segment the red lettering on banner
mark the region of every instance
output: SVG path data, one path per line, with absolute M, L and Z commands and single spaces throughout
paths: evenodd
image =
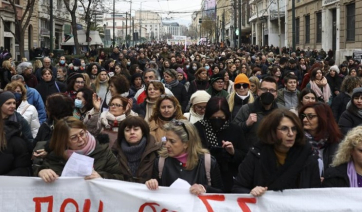
M 248 207 L 246 203 L 251 203 L 255 204 L 257 202 L 256 198 L 238 198 L 237 200 L 238 204 L 242 210 L 244 212 L 251 212 L 250 208 Z
M 155 202 L 151 203 L 144 203 L 144 204 L 140 206 L 139 211 L 139 212 L 143 212 L 144 211 L 146 207 L 150 207 L 151 208 L 153 212 L 157 212 L 157 210 L 155 206 L 159 206 L 157 207 L 161 206 L 157 203 L 153 203 Z M 161 212 L 166 212 L 170 210 L 164 208 L 164 209 L 161 210 Z M 170 211 L 173 212 L 177 212 L 175 211 Z
M 45 197 L 37 197 L 33 198 L 33 200 L 35 203 L 35 212 L 41 212 L 41 203 L 48 203 L 48 205 L 47 212 L 52 212 L 53 210 L 53 196 L 49 196 Z
M 223 201 L 225 200 L 225 196 L 223 195 L 209 195 L 205 196 L 198 196 L 201 201 L 202 201 L 206 208 L 208 212 L 212 212 L 214 211 L 210 205 L 208 201 L 208 200 L 219 201 Z
M 77 203 L 74 199 L 70 198 L 68 198 L 64 200 L 61 206 L 60 211 L 60 212 L 64 212 L 67 205 L 70 203 L 74 205 L 76 209 L 76 212 L 79 212 L 79 207 Z
M 103 212 L 103 203 L 101 200 L 99 204 L 98 212 Z
M 91 203 L 90 199 L 86 199 L 83 206 L 83 212 L 89 212 L 90 211 Z
M 153 206 L 155 205 L 159 206 L 159 204 L 155 203 L 145 203 L 142 205 L 141 206 L 139 209 L 139 212 L 143 212 L 146 207 L 150 207 L 151 208 L 153 212 L 157 212 L 155 207 Z

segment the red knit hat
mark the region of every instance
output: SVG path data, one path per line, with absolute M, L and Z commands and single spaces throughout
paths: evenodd
M 236 76 L 238 77 L 236 77 L 234 82 L 234 86 L 237 84 L 245 84 L 245 83 L 249 85 L 249 89 L 250 87 L 250 82 L 247 76 L 243 73 L 240 74 Z

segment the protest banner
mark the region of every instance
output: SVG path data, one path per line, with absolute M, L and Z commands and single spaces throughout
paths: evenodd
M 242 211 L 278 212 L 283 211 L 299 212 L 310 211 L 316 212 L 345 211 L 361 211 L 362 203 L 361 204 L 362 194 L 361 189 L 357 188 L 302 189 L 279 191 L 268 191 L 261 197 L 256 198 L 248 194 L 208 194 L 197 196 L 190 194 L 188 189 L 180 189 L 161 187 L 155 191 L 148 190 L 144 184 L 130 183 L 121 181 L 100 179 L 90 180 L 85 180 L 81 178 L 60 178 L 52 183 L 45 183 L 39 178 L 13 177 L 0 177 L 0 211 L 53 212 L 73 211 L 86 212 L 113 212 L 117 211 L 144 212 L 170 212 L 174 211 L 183 212 L 190 212 L 195 211 L 199 212 Z

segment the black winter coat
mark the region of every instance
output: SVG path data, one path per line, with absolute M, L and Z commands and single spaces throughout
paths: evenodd
M 346 135 L 348 131 L 357 126 L 361 124 L 362 124 L 362 117 L 357 114 L 354 114 L 348 110 L 347 110 L 343 112 L 338 122 L 338 126 L 340 127 L 341 131 L 344 135 Z
M 199 90 L 204 90 L 208 89 L 210 85 L 209 86 L 209 82 L 206 80 L 207 81 L 203 81 L 197 80 L 196 79 L 190 82 L 190 86 L 188 91 L 188 95 L 191 97 L 192 94 Z
M 174 87 L 173 87 L 170 89 L 175 97 L 176 97 L 179 102 L 181 106 L 182 112 L 185 112 L 187 105 L 189 101 L 189 97 L 186 90 L 185 86 L 181 83 L 179 83 Z
M 31 176 L 31 155 L 28 148 L 28 142 L 22 138 L 21 133 L 20 127 L 18 123 L 10 121 L 6 121 L 8 122 L 4 126 L 5 134 L 7 145 L 5 149 L 0 152 L 0 175 L 17 176 Z
M 40 94 L 44 103 L 45 103 L 48 96 L 55 93 L 64 93 L 66 90 L 66 85 L 60 82 L 56 82 L 53 80 L 52 80 L 48 82 L 42 81 L 36 86 L 36 89 Z
M 328 168 L 325 174 L 324 179 L 322 185 L 322 187 L 350 187 L 349 176 L 348 178 L 347 171 L 347 167 L 348 163 L 345 163 L 338 166 Z
M 221 175 L 223 182 L 225 192 L 230 192 L 233 185 L 233 178 L 237 176 L 239 164 L 243 161 L 248 151 L 248 147 L 245 143 L 245 138 L 243 132 L 240 132 L 239 127 L 231 123 L 228 128 L 216 134 L 219 147 L 223 146 L 222 145 L 222 141 L 229 141 L 233 143 L 234 148 L 235 152 L 234 155 L 230 155 L 224 148 L 217 148 L 211 147 L 207 139 L 206 134 L 205 128 L 203 126 L 199 121 L 194 124 L 197 129 L 202 142 L 203 147 L 209 149 L 212 156 L 214 156 L 220 168 Z
M 168 157 L 165 160 L 163 169 L 161 179 L 159 177 L 159 173 L 158 166 L 159 158 L 156 159 L 153 170 L 153 179 L 157 179 L 160 186 L 169 186 L 175 181 L 179 178 L 185 180 L 191 185 L 195 184 L 195 183 L 203 185 L 208 193 L 223 193 L 223 186 L 219 168 L 217 163 L 214 157 L 211 157 L 211 167 L 210 172 L 211 182 L 211 186 L 207 185 L 208 181 L 207 180 L 205 168 L 204 156 L 200 154 L 198 165 L 192 170 L 186 170 L 182 165 L 176 158 Z
M 340 89 L 343 79 L 336 74 L 336 76 L 334 77 L 332 77 L 328 74 L 326 77 L 328 83 L 330 87 L 333 97 L 336 97 L 335 91 L 340 91 Z
M 303 146 L 298 146 L 294 145 L 288 152 L 284 165 L 278 166 L 277 158 L 273 148 L 275 146 L 259 143 L 252 147 L 244 160 L 240 165 L 238 175 L 234 182 L 234 186 L 231 192 L 238 193 L 249 193 L 256 186 L 268 187 L 268 190 L 277 190 L 320 187 L 321 182 L 320 179 L 317 157 L 313 153 L 311 145 L 307 143 Z
M 350 97 L 347 93 L 344 92 L 341 92 L 334 98 L 332 102 L 331 107 L 334 117 L 337 123 L 339 120 L 341 115 L 346 109 L 348 103 L 351 99 L 351 95 Z
M 234 105 L 231 115 L 231 120 L 233 120 L 234 119 L 241 108 L 242 106 L 248 104 L 250 96 L 246 98 L 243 101 L 239 96 L 238 98 L 237 94 L 233 94 L 235 95 L 234 98 Z M 250 95 L 252 95 L 251 93 Z

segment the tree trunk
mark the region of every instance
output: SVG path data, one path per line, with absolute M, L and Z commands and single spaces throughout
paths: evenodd
M 75 13 L 71 13 L 72 23 L 73 36 L 74 40 L 75 50 L 75 54 L 78 55 L 80 54 L 80 46 L 78 41 L 77 28 L 76 18 Z
M 20 58 L 24 58 L 25 57 L 24 53 L 25 55 L 25 38 L 24 40 L 25 34 L 24 36 L 25 32 L 26 31 L 21 31 L 23 30 L 19 31 L 20 33 L 19 49 L 20 54 Z M 30 49 L 29 50 L 30 52 Z

